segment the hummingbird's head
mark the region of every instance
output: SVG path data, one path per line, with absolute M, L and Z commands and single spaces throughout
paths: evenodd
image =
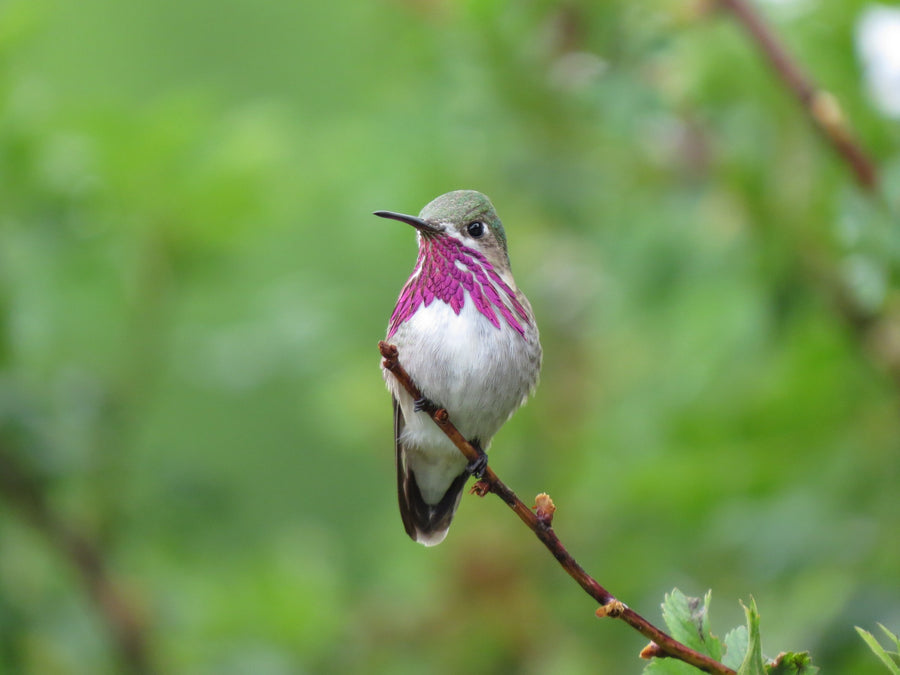
M 441 195 L 425 206 L 417 217 L 386 211 L 376 211 L 375 215 L 402 221 L 414 226 L 422 238 L 452 237 L 468 247 L 479 251 L 492 265 L 501 270 L 509 267 L 505 230 L 493 206 L 487 196 L 474 190 L 458 190 Z

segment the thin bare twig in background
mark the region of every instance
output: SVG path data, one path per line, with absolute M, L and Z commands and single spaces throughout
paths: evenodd
M 640 653 L 643 658 L 671 657 L 689 664 L 705 672 L 721 675 L 734 675 L 734 671 L 713 659 L 690 648 L 671 637 L 618 600 L 583 569 L 567 551 L 551 527 L 555 506 L 546 494 L 538 495 L 535 512 L 528 508 L 497 476 L 489 466 L 472 490 L 481 496 L 491 491 L 506 503 L 547 548 L 570 576 L 593 598 L 600 604 L 597 616 L 619 618 L 653 642 Z M 453 425 L 445 409 L 427 403 L 423 408 L 469 461 L 476 461 L 479 457 L 478 452 Z M 381 341 L 378 347 L 384 359 L 384 365 L 415 400 L 422 400 L 422 394 L 400 363 L 396 346 Z
M 732 13 L 770 63 L 774 71 L 803 106 L 825 138 L 835 149 L 851 170 L 858 184 L 892 214 L 894 220 L 900 220 L 879 192 L 879 173 L 875 164 L 856 139 L 841 111 L 835 97 L 818 87 L 791 56 L 777 36 L 748 0 L 714 0 L 716 5 Z M 899 320 L 883 309 L 863 308 L 841 275 L 828 260 L 829 256 L 811 242 L 806 242 L 806 251 L 801 251 L 801 261 L 804 271 L 829 299 L 835 311 L 854 332 L 876 364 L 900 387 L 900 343 L 897 339 Z
M 748 33 L 781 79 L 804 107 L 820 131 L 851 169 L 859 185 L 868 191 L 875 191 L 878 186 L 878 174 L 874 163 L 856 140 L 845 120 L 835 97 L 828 92 L 817 87 L 811 79 L 790 56 L 781 42 L 759 14 L 747 0 L 716 0 L 719 5 L 729 10 Z
M 111 576 L 98 546 L 53 512 L 39 483 L 10 453 L 0 450 L 0 495 L 37 529 L 75 570 L 106 624 L 126 672 L 142 675 L 152 672 L 146 638 L 146 627 Z

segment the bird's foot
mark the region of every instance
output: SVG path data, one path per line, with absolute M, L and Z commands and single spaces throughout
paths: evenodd
M 424 396 L 414 400 L 413 405 L 413 411 L 418 412 L 431 410 L 435 410 L 438 406 L 432 401 L 426 397 Z
M 477 479 L 481 478 L 488 464 L 488 457 L 486 452 L 481 448 L 480 441 L 475 439 L 469 442 L 478 453 L 478 458 L 469 462 L 466 466 L 466 472 Z

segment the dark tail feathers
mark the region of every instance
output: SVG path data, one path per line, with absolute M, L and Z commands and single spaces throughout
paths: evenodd
M 413 471 L 404 467 L 402 461 L 398 461 L 397 469 L 399 506 L 403 523 L 407 533 L 412 539 L 426 546 L 438 545 L 445 537 L 461 499 L 462 491 L 468 478 L 468 473 L 464 472 L 455 478 L 439 502 L 435 504 L 427 504 L 422 496 Z

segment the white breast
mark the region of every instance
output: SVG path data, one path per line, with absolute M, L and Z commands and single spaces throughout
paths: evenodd
M 480 440 L 485 450 L 498 429 L 522 403 L 536 383 L 540 361 L 540 349 L 536 327 L 526 330 L 527 340 L 501 320 L 500 330 L 478 311 L 468 295 L 459 316 L 446 303 L 436 300 L 427 307 L 422 306 L 412 317 L 401 325 L 390 341 L 398 347 L 400 361 L 426 397 L 448 410 L 452 421 L 466 438 Z M 457 457 L 459 452 L 425 414 L 412 412 L 412 401 L 405 391 L 399 391 L 395 381 L 389 375 L 385 377 L 395 397 L 400 400 L 406 422 L 404 443 L 432 452 L 446 451 Z

